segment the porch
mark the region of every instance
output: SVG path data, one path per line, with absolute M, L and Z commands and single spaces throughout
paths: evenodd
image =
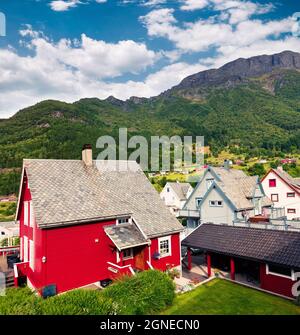
M 178 291 L 185 290 L 189 286 L 196 286 L 206 281 L 210 278 L 216 277 L 233 280 L 240 283 L 256 288 L 260 288 L 260 265 L 259 263 L 237 258 L 233 258 L 218 254 L 205 252 L 204 251 L 188 249 L 186 255 L 182 261 L 182 276 L 174 280 Z

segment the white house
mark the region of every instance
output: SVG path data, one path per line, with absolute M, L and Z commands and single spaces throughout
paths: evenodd
M 249 177 L 241 170 L 230 169 L 229 166 L 224 167 L 207 168 L 202 178 L 193 191 L 183 208 L 180 212 L 179 216 L 187 219 L 187 228 L 196 228 L 200 223 L 207 222 L 228 224 L 238 220 L 248 220 L 255 217 L 262 220 L 267 219 L 267 214 L 273 205 L 269 198 L 265 195 L 264 191 L 258 177 L 256 176 Z
M 19 236 L 19 225 L 13 221 L 11 222 L 0 222 L 0 245 L 3 240 L 8 239 L 8 246 L 10 246 L 15 238 Z
M 193 191 L 193 187 L 188 183 L 172 182 L 167 182 L 160 194 L 160 196 L 164 201 L 166 205 L 175 216 L 178 216 L 179 210 L 182 209 L 188 198 Z
M 286 172 L 280 167 L 276 169 L 272 169 L 263 177 L 262 182 L 263 187 L 267 196 L 279 207 L 284 207 L 286 216 L 288 220 L 296 219 L 300 219 L 300 178 L 293 178 Z

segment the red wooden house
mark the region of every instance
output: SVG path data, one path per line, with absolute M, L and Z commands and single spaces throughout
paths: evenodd
M 169 268 L 181 269 L 180 244 L 180 233 L 183 227 L 169 211 L 137 163 L 126 161 L 118 162 L 124 166 L 115 170 L 105 161 L 93 161 L 91 146 L 86 146 L 82 152 L 82 160 L 39 160 L 29 159 L 24 161 L 17 213 L 17 218 L 20 222 L 20 239 L 21 243 L 20 254 L 21 262 L 15 265 L 15 283 L 25 279 L 28 285 L 38 291 L 52 287 L 57 293 L 99 282 L 108 278 L 112 279 L 123 274 L 135 274 L 136 271 L 154 268 L 164 271 Z M 109 161 L 115 167 L 116 161 Z

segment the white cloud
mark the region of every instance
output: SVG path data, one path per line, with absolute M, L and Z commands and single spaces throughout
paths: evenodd
M 82 2 L 79 1 L 81 0 L 70 0 L 66 1 L 62 0 L 54 0 L 56 1 L 52 1 L 50 4 L 51 9 L 55 11 L 66 11 L 70 9 L 71 8 L 75 7 Z
M 166 0 L 145 0 L 147 1 L 142 1 L 141 5 L 142 4 L 144 6 L 155 6 L 163 4 L 167 3 L 166 2 Z
M 181 28 L 174 16 L 174 10 L 166 8 L 152 11 L 145 16 L 141 17 L 140 19 L 147 29 L 149 36 L 158 37 L 164 37 L 173 42 L 177 49 L 181 50 L 182 53 L 186 52 L 199 52 L 208 50 L 210 48 L 230 45 L 245 46 L 252 42 L 273 37 L 277 37 L 281 34 L 291 32 L 293 26 L 293 22 L 292 18 L 264 22 L 260 20 L 242 20 L 240 15 L 240 20 L 234 19 L 235 24 L 230 23 L 232 16 L 230 17 L 229 22 L 221 22 L 218 17 L 213 17 L 203 20 L 199 20 L 193 23 L 185 23 Z M 231 6 L 235 3 L 238 1 L 232 1 Z
M 186 11 L 192 11 L 198 9 L 202 9 L 208 6 L 208 5 L 210 1 L 208 0 L 182 0 L 183 4 L 181 5 L 180 9 Z
M 80 0 L 53 0 L 50 2 L 50 6 L 52 10 L 57 11 L 67 11 L 72 8 L 76 7 L 81 4 L 88 4 L 89 2 L 89 0 L 84 0 L 84 2 Z M 95 0 L 96 3 L 102 4 L 107 2 L 107 0 Z
M 111 84 L 103 82 L 107 78 L 111 79 L 127 73 L 137 74 L 153 64 L 161 55 L 147 49 L 146 45 L 129 40 L 119 42 L 114 44 L 92 39 L 83 34 L 80 41 L 71 41 L 63 38 L 58 43 L 54 43 L 44 38 L 38 33 L 27 27 L 21 31 L 21 35 L 30 40 L 26 42 L 30 47 L 34 56 L 20 56 L 13 50 L 0 49 L 0 116 L 7 115 L 40 100 L 51 98 L 72 101 L 87 96 L 98 96 L 103 98 L 114 93 L 115 88 L 124 98 L 129 89 L 126 84 Z M 133 90 L 129 91 L 133 94 Z

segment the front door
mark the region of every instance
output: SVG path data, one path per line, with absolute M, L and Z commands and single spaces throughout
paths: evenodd
M 143 248 L 139 250 L 138 250 L 135 256 L 135 267 L 140 270 L 144 270 L 145 269 L 144 254 L 144 248 Z

